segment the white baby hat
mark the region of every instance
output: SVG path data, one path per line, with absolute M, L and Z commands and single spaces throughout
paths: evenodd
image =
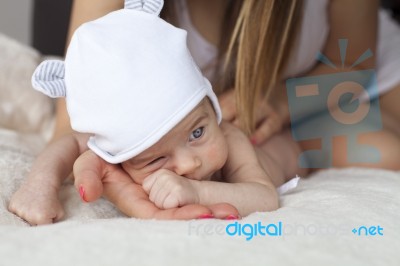
M 176 28 L 158 17 L 163 4 L 163 0 L 125 0 L 125 9 L 113 12 L 101 18 L 84 24 L 75 31 L 65 57 L 65 61 L 51 60 L 41 63 L 32 76 L 32 83 L 34 88 L 52 97 L 66 97 L 67 108 L 73 129 L 80 132 L 93 134 L 88 143 L 89 148 L 109 163 L 119 163 L 133 157 L 153 145 L 175 126 L 199 104 L 207 95 L 212 103 L 220 122 L 221 114 L 217 98 L 213 91 L 209 82 L 203 76 L 191 57 L 186 44 L 186 31 Z

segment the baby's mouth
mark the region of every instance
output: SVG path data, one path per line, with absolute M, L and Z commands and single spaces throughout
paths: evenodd
M 186 177 L 193 180 L 202 181 L 207 181 L 218 180 L 219 173 L 218 175 L 218 172 L 220 171 L 212 171 L 208 170 L 204 171 L 206 169 L 199 169 L 188 176 L 186 176 Z
M 211 172 L 213 173 L 210 173 L 206 175 L 202 178 L 201 177 L 200 181 L 209 181 L 213 180 L 213 179 L 215 172 Z

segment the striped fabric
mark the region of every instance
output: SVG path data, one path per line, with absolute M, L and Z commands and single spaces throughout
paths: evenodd
M 35 89 L 53 98 L 61 97 L 65 97 L 66 94 L 64 78 L 64 62 L 59 60 L 48 60 L 41 63 L 37 68 L 34 73 L 32 77 L 32 84 Z
M 125 9 L 133 9 L 146 12 L 152 14 L 160 15 L 159 14 L 163 6 L 163 0 L 125 0 Z
M 131 9 L 142 10 L 143 6 L 142 0 L 125 0 L 125 4 L 124 8 L 127 9 Z

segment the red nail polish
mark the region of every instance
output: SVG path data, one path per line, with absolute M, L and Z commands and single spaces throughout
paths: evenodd
M 87 201 L 85 198 L 85 190 L 81 184 L 79 187 L 79 193 L 81 198 L 84 202 L 88 202 Z
M 238 216 L 234 215 L 229 215 L 225 217 L 225 220 L 235 220 L 239 218 Z
M 203 214 L 199 216 L 198 215 L 198 219 L 207 219 L 214 218 L 214 215 L 210 214 Z

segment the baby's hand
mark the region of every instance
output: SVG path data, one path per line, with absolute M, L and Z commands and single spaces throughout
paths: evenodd
M 195 184 L 196 181 L 180 176 L 171 171 L 165 169 L 161 169 L 150 175 L 144 180 L 142 185 L 145 192 L 149 195 L 149 199 L 159 208 L 166 209 L 178 207 L 183 206 L 189 204 L 195 204 L 199 202 L 199 198 L 197 190 Z
M 56 189 L 50 186 L 33 182 L 31 183 L 27 182 L 21 186 L 11 198 L 8 209 L 32 225 L 50 224 L 61 219 L 64 215 L 64 211 L 58 198 L 58 194 Z

